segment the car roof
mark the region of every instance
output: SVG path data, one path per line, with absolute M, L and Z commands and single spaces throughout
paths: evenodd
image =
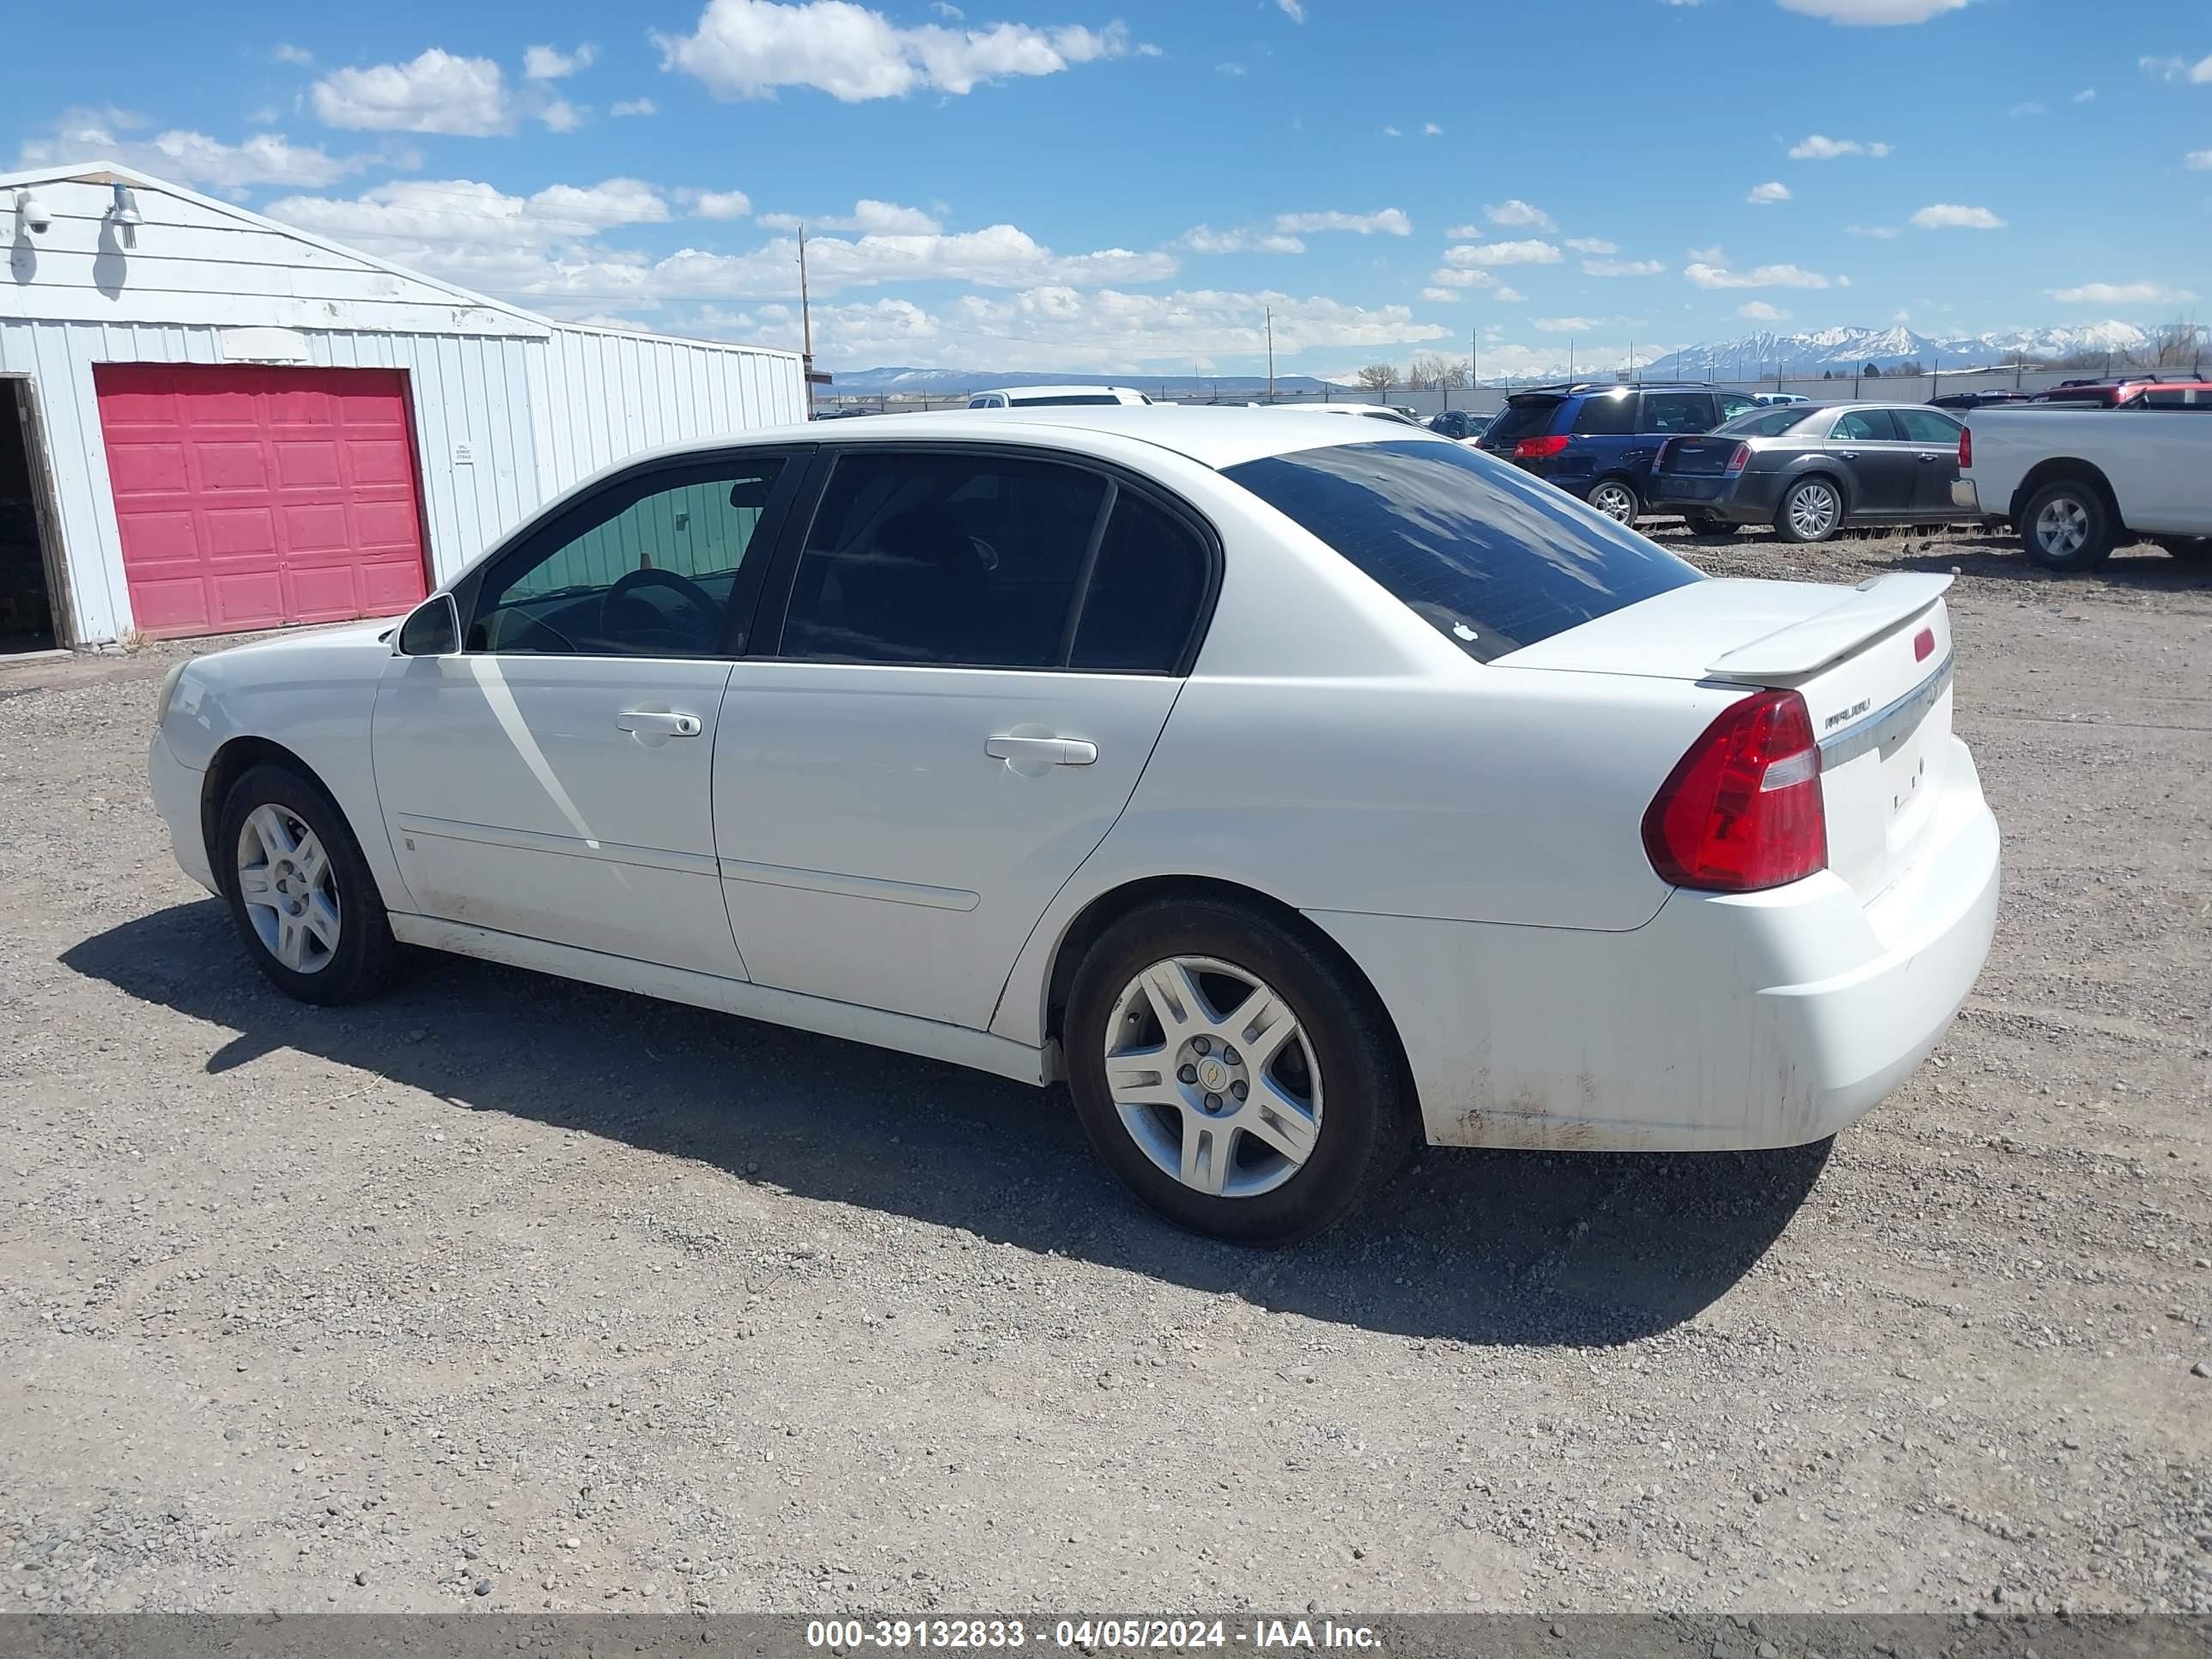
M 1332 418 L 1316 410 L 1207 406 L 1093 404 L 1020 409 L 979 424 L 965 409 L 910 414 L 854 423 L 839 422 L 834 438 L 823 431 L 821 422 L 804 422 L 737 432 L 653 449 L 627 458 L 610 471 L 647 461 L 776 444 L 858 446 L 879 443 L 1031 441 L 1049 447 L 1082 447 L 1070 437 L 1090 431 L 1151 445 L 1216 470 L 1260 459 L 1306 449 L 1388 441 L 1451 445 L 1453 441 L 1411 425 L 1382 434 L 1375 423 Z
M 1145 395 L 1131 388 L 1116 385 L 1096 383 L 1072 383 L 1061 385 L 1034 385 L 979 389 L 970 396 L 1000 395 L 1012 398 L 1047 396 L 1094 395 L 1110 393 L 1139 396 Z

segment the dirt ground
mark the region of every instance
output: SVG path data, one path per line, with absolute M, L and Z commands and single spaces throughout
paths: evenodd
M 246 963 L 222 911 L 175 870 L 143 778 L 152 698 L 172 652 L 0 668 L 0 1607 L 87 1609 L 1186 1609 L 2212 1610 L 2212 1200 L 2207 1187 L 2212 1024 L 2212 577 L 2136 549 L 2091 579 L 2045 579 L 1996 540 L 1693 543 L 1662 534 L 1713 571 L 1857 580 L 1886 568 L 1957 568 L 1958 717 L 2006 832 L 2006 895 L 1995 953 L 1967 1009 L 1931 1063 L 1832 1151 L 1704 1158 L 1430 1152 L 1371 1215 L 1296 1251 L 1255 1255 L 1179 1236 L 1137 1210 L 1087 1157 L 1063 1098 L 917 1060 L 495 968 L 441 961 L 375 1005 L 323 1012 L 282 999 Z

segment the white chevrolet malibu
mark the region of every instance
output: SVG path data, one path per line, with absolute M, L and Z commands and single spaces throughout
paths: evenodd
M 1675 1151 L 1791 1146 L 1834 1135 L 1895 1089 L 1939 1040 L 1985 960 L 1998 900 L 1999 833 L 1952 721 L 1952 647 L 1942 577 L 1899 573 L 1853 586 L 1711 579 L 1548 485 L 1453 441 L 1370 422 L 1234 410 L 1064 408 L 978 425 L 961 413 L 763 432 L 647 454 L 591 478 L 514 531 L 404 620 L 287 635 L 191 660 L 164 684 L 150 776 L 183 869 L 228 902 L 247 953 L 283 991 L 334 1005 L 375 990 L 406 945 L 457 952 L 1046 1083 L 1063 1078 L 1097 1153 L 1146 1201 L 1186 1227 L 1255 1243 L 1303 1237 L 1352 1211 L 1414 1141 L 1489 1147 Z

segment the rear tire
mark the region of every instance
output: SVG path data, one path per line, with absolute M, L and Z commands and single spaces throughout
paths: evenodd
M 1634 487 L 1624 479 L 1609 477 L 1601 480 L 1591 487 L 1585 498 L 1588 504 L 1605 516 L 1624 525 L 1632 526 L 1642 512 L 1642 502 Z
M 1797 544 L 1821 543 L 1832 539 L 1844 523 L 1844 506 L 1839 488 L 1826 477 L 1815 477 L 1802 480 L 1787 490 L 1775 515 L 1774 528 L 1784 540 Z
M 1091 947 L 1076 975 L 1062 1026 L 1063 1048 L 1078 1116 L 1097 1154 L 1145 1203 L 1186 1230 L 1237 1243 L 1279 1247 L 1318 1234 L 1360 1207 L 1402 1162 L 1414 1122 L 1398 1045 L 1373 994 L 1349 968 L 1259 909 L 1218 898 L 1157 900 L 1116 922 Z
M 398 952 L 374 877 L 341 811 L 319 785 L 288 765 L 268 763 L 252 767 L 233 786 L 223 804 L 210 859 L 246 951 L 274 985 L 302 1002 L 331 1005 L 361 1000 L 385 988 L 397 965 Z
M 2066 574 L 2091 571 L 2108 560 L 2117 542 L 2119 526 L 2100 489 L 2081 478 L 2063 478 L 2044 486 L 2031 497 L 2019 518 L 2022 545 L 2030 558 L 2047 568 Z

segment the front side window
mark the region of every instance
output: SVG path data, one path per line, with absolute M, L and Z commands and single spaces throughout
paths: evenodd
M 465 645 L 471 652 L 696 658 L 720 653 L 733 591 L 785 463 L 780 457 L 728 460 L 640 476 L 598 499 L 579 525 L 562 526 L 492 568 L 476 598 Z
M 1702 434 L 1715 425 L 1711 396 L 1703 392 L 1650 392 L 1644 394 L 1644 431 L 1660 434 Z
M 1079 468 L 1019 458 L 962 453 L 911 453 L 870 448 L 840 457 L 817 507 L 795 578 L 780 654 L 805 659 L 1007 667 L 1053 667 L 1065 662 L 1066 629 L 1086 562 L 1101 534 L 1109 486 L 1102 477 Z
M 1304 450 L 1227 467 L 1223 475 L 1275 507 L 1374 580 L 1473 658 L 1486 662 L 1662 592 L 1702 580 L 1698 571 L 1645 538 L 1595 514 L 1547 483 L 1463 446 L 1389 441 Z

